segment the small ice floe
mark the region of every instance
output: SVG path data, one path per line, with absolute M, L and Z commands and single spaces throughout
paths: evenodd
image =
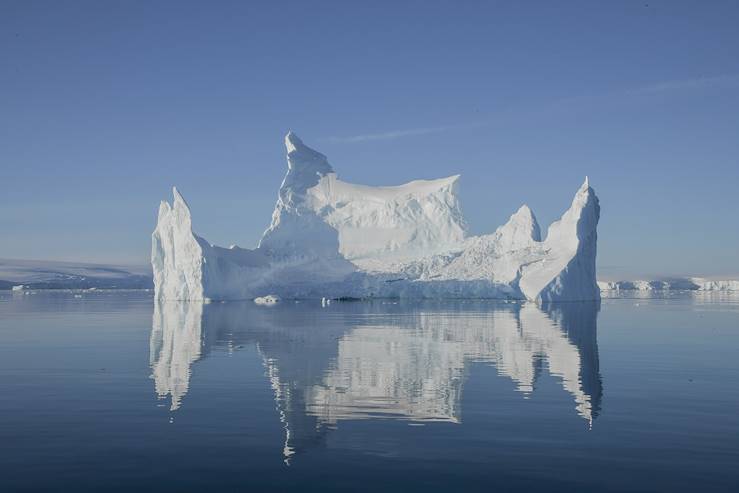
M 253 300 L 256 304 L 265 305 L 273 305 L 279 302 L 280 298 L 276 295 L 267 295 L 262 297 L 258 297 Z
M 15 285 L 17 286 L 12 286 L 12 291 L 15 292 L 20 292 L 24 291 L 25 287 L 24 285 Z
M 80 294 L 76 294 L 75 293 L 74 298 L 81 298 L 84 297 Z

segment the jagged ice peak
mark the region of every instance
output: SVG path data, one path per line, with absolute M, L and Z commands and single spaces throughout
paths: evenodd
M 601 208 L 587 177 L 562 218 L 549 227 L 546 239 L 542 240 L 539 224 L 529 206 L 523 205 L 493 235 L 469 236 L 458 198 L 459 174 L 433 180 L 417 180 L 401 185 L 378 187 L 353 184 L 339 180 L 326 156 L 308 147 L 291 131 L 285 137 L 288 169 L 280 189 L 270 225 L 255 250 L 216 248 L 192 232 L 189 208 L 175 188 L 173 207 L 162 205 L 153 238 L 152 255 L 157 299 L 247 299 L 272 294 L 282 297 L 437 297 L 515 298 L 545 301 L 598 299 L 599 293 L 595 280 L 596 229 Z

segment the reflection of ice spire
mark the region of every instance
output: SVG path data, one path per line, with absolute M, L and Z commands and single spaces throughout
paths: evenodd
M 279 417 L 285 431 L 285 440 L 283 450 L 284 461 L 286 465 L 290 465 L 290 460 L 296 451 L 291 445 L 291 438 L 290 427 L 285 410 L 285 408 L 289 408 L 290 404 L 290 395 L 289 388 L 283 388 L 280 382 L 279 373 L 279 369 L 274 359 L 268 358 L 263 356 L 263 364 L 272 389 L 274 393 L 275 402 Z
M 494 365 L 499 375 L 510 378 L 524 397 L 536 391 L 536 379 L 545 370 L 560 381 L 565 391 L 572 396 L 577 413 L 591 426 L 599 412 L 602 394 L 596 337 L 598 303 L 566 303 L 540 307 L 532 303 L 441 310 L 409 307 L 398 312 L 378 311 L 372 304 L 340 304 L 329 313 L 316 307 L 287 305 L 280 310 L 264 310 L 249 304 L 156 303 L 150 342 L 152 375 L 159 396 L 171 396 L 171 409 L 177 409 L 189 387 L 190 367 L 216 342 L 226 349 L 250 342 L 256 344 L 274 395 L 276 409 L 285 434 L 281 452 L 287 465 L 303 451 L 324 446 L 327 434 L 342 420 L 380 419 L 462 422 L 461 396 L 469 364 L 480 363 Z
M 182 398 L 188 393 L 191 372 L 190 366 L 201 357 L 201 331 L 202 304 L 197 302 L 156 302 L 155 306 L 152 331 L 150 339 L 150 363 L 156 391 L 160 398 L 171 397 L 171 411 L 179 409 Z
M 600 302 L 578 302 L 574 303 L 559 303 L 541 306 L 551 320 L 566 333 L 568 340 L 576 347 L 580 363 L 580 372 L 577 378 L 577 386 L 588 399 L 589 411 L 589 420 L 592 427 L 592 420 L 599 415 L 603 391 L 599 368 L 599 360 L 596 334 L 597 314 L 600 308 Z
M 577 341 L 568 339 L 569 332 L 595 334 L 595 304 L 584 310 L 593 312 L 591 324 L 586 327 L 561 326 L 556 322 L 574 322 L 558 313 L 552 318 L 533 304 L 527 303 L 521 308 L 464 316 L 457 313 L 420 313 L 401 325 L 357 327 L 340 339 L 336 362 L 320 383 L 307 390 L 306 412 L 317 416 L 320 422 L 333 424 L 342 419 L 390 418 L 460 422 L 461 386 L 468 362 L 487 362 L 495 365 L 499 374 L 510 377 L 526 398 L 534 389 L 534 383 L 545 361 L 551 374 L 561 379 L 563 388 L 574 397 L 577 413 L 590 422 L 595 415 L 593 401 L 599 402 L 600 390 L 590 395 L 582 382 L 587 379 L 599 382 L 599 376 L 581 377 L 588 372 L 597 371 L 597 365 L 585 367 Z M 577 322 L 589 322 L 581 317 Z
M 578 414 L 588 421 L 592 421 L 592 409 L 590 396 L 584 392 L 580 383 L 580 376 L 582 368 L 580 355 L 577 347 L 568 339 L 566 334 L 543 312 L 532 303 L 528 303 L 523 306 L 520 314 L 524 331 L 524 339 L 528 340 L 531 347 L 542 354 L 548 364 L 550 373 L 560 378 L 564 389 L 573 396 Z
M 285 349 L 290 347 L 291 343 L 287 341 L 282 347 L 275 347 L 273 338 L 269 335 L 265 338 L 257 339 L 257 349 L 262 358 L 264 368 L 274 395 L 275 408 L 285 433 L 282 451 L 285 464 L 289 466 L 294 457 L 304 450 L 322 446 L 327 430 L 321 426 L 316 418 L 306 413 L 305 394 L 307 386 L 303 379 L 311 379 L 312 370 L 318 370 L 318 368 L 306 368 L 303 363 L 315 363 L 313 359 L 303 359 L 298 355 L 292 354 L 290 349 L 283 353 Z

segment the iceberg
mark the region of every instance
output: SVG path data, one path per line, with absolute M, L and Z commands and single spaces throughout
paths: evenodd
M 533 212 L 525 204 L 491 235 L 470 236 L 459 202 L 459 175 L 433 180 L 417 180 L 398 186 L 373 187 L 342 182 L 324 155 L 306 146 L 292 131 L 285 137 L 288 169 L 279 191 L 271 222 L 256 249 L 217 247 L 194 233 L 190 209 L 179 191 L 173 188 L 173 203 L 161 202 L 156 229 L 152 235 L 152 263 L 156 300 L 245 300 L 271 295 L 284 299 L 309 298 L 486 298 L 523 299 L 542 302 L 600 300 L 595 265 L 600 204 L 586 177 L 567 211 L 549 227 L 544 240 Z

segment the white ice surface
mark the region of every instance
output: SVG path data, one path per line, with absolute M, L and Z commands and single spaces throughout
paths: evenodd
M 268 295 L 266 296 L 258 297 L 253 300 L 255 304 L 264 305 L 272 305 L 277 303 L 281 300 L 278 296 L 274 295 Z
M 595 280 L 595 265 L 599 201 L 586 179 L 562 218 L 550 226 L 544 241 L 532 210 L 523 205 L 503 227 L 488 235 L 469 237 L 458 199 L 459 176 L 430 180 L 416 180 L 400 186 L 374 187 L 350 184 L 339 180 L 325 156 L 309 148 L 291 132 L 286 137 L 288 171 L 282 184 L 270 225 L 256 250 L 216 247 L 193 233 L 189 207 L 175 188 L 173 205 L 162 202 L 153 238 L 152 257 L 156 298 L 169 300 L 250 299 L 271 293 L 284 298 L 317 297 L 440 297 L 509 298 L 547 301 L 599 300 L 599 290 Z
M 457 196 L 459 175 L 435 180 L 418 180 L 398 186 L 374 187 L 352 184 L 339 180 L 325 156 L 307 147 L 291 132 L 286 138 L 288 173 L 282 185 L 271 223 L 260 243 L 260 247 L 275 257 L 291 257 L 308 253 L 332 256 L 338 251 L 344 258 L 358 263 L 364 260 L 371 262 L 379 258 L 402 260 L 442 252 L 460 244 L 466 236 L 466 227 Z

